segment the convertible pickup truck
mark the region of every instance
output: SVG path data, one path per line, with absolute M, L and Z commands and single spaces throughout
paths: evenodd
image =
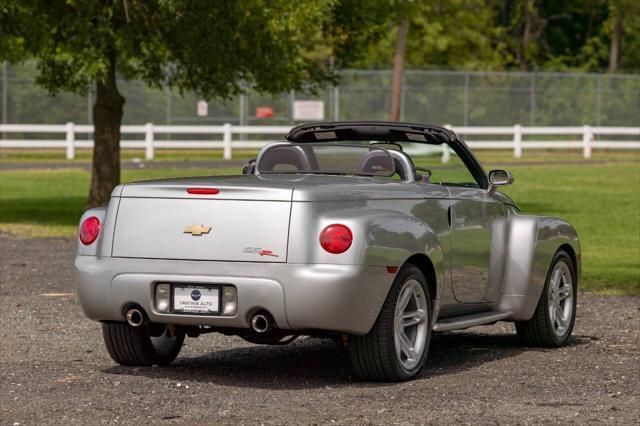
M 236 176 L 193 177 L 130 183 L 115 187 L 108 207 L 89 210 L 81 217 L 75 271 L 79 299 L 87 317 L 101 322 L 106 349 L 117 363 L 127 366 L 168 365 L 176 359 L 185 338 L 212 332 L 236 335 L 256 344 L 287 344 L 299 336 L 329 337 L 347 346 L 355 372 L 365 380 L 398 381 L 414 378 L 424 366 L 432 332 L 456 330 L 503 321 L 514 322 L 516 332 L 526 345 L 561 346 L 569 340 L 574 323 L 581 259 L 579 240 L 574 228 L 562 219 L 522 214 L 513 200 L 497 189 L 514 181 L 506 170 L 491 170 L 488 175 L 460 137 L 446 128 L 431 125 L 379 122 L 336 122 L 301 125 L 291 130 L 285 140 L 269 144 Z

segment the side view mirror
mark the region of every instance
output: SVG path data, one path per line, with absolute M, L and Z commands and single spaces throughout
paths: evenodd
M 244 165 L 242 169 L 242 173 L 243 175 L 247 175 L 254 174 L 255 169 L 255 165 L 256 159 L 253 159 L 248 162 L 248 163 Z
M 509 171 L 501 169 L 498 169 L 489 171 L 488 179 L 491 186 L 497 186 L 508 185 L 513 183 L 514 179 L 513 175 Z
M 431 169 L 420 167 L 414 167 L 415 171 L 423 172 L 420 176 L 419 180 L 426 183 L 430 183 L 430 179 L 432 175 L 432 173 Z

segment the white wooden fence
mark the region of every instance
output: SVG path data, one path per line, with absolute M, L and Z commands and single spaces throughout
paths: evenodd
M 470 147 L 474 149 L 512 149 L 515 158 L 521 158 L 524 149 L 581 149 L 585 158 L 590 158 L 593 149 L 617 149 L 640 150 L 640 127 L 593 127 L 588 125 L 575 127 L 525 127 L 518 124 L 510 127 L 447 127 L 464 137 Z M 121 130 L 122 138 L 121 145 L 123 149 L 144 149 L 146 160 L 153 160 L 155 149 L 223 149 L 223 159 L 232 159 L 233 149 L 256 149 L 271 141 L 265 140 L 246 140 L 245 135 L 274 135 L 273 140 L 282 139 L 292 127 L 286 126 L 242 126 L 227 124 L 215 126 L 183 125 L 156 125 L 148 123 L 144 125 L 122 125 Z M 6 135 L 11 133 L 30 134 L 63 134 L 66 138 L 52 139 L 0 139 L 0 148 L 43 149 L 59 148 L 66 149 L 66 159 L 75 159 L 75 148 L 91 148 L 94 142 L 90 139 L 77 138 L 78 135 L 92 134 L 94 130 L 93 125 L 77 125 L 73 123 L 67 123 L 63 125 L 21 124 L 0 124 L 0 134 Z M 157 135 L 208 135 L 219 138 L 208 140 L 174 140 L 156 139 Z M 468 137 L 473 135 L 507 137 L 511 139 L 495 140 L 473 140 Z M 144 135 L 144 140 L 127 140 L 126 135 Z M 545 136 L 544 140 L 531 140 L 529 136 Z M 448 161 L 449 151 L 443 150 L 443 161 Z M 625 140 L 606 140 L 612 136 L 616 137 L 623 136 Z M 234 139 L 234 135 L 239 135 L 244 139 Z M 567 138 L 574 135 L 575 139 Z M 554 136 L 561 137 L 554 140 Z

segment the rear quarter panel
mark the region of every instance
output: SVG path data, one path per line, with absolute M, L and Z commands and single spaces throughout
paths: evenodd
M 390 266 L 400 266 L 413 254 L 427 254 L 434 266 L 437 280 L 439 284 L 447 282 L 448 267 L 444 264 L 445 254 L 449 249 L 449 228 L 447 220 L 447 200 L 416 198 L 417 199 L 363 200 L 328 202 L 293 202 L 289 238 L 288 263 L 319 264 L 356 265 L 385 267 Z M 343 254 L 331 254 L 323 250 L 319 243 L 319 236 L 323 228 L 334 223 L 344 224 L 353 231 L 353 245 Z M 362 290 L 373 310 L 379 311 L 393 282 L 396 272 L 389 273 L 384 286 L 371 287 L 363 279 Z

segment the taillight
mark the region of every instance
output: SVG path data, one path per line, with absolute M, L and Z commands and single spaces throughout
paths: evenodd
M 81 242 L 85 245 L 89 245 L 93 243 L 97 238 L 100 232 L 101 223 L 99 219 L 95 216 L 90 216 L 82 222 L 79 232 L 79 238 Z
M 350 248 L 353 238 L 351 230 L 347 226 L 339 224 L 333 224 L 324 228 L 320 234 L 320 243 L 324 250 L 333 254 L 339 254 L 344 252 Z
M 205 195 L 215 195 L 220 193 L 219 189 L 215 188 L 188 188 L 186 192 L 190 194 Z

